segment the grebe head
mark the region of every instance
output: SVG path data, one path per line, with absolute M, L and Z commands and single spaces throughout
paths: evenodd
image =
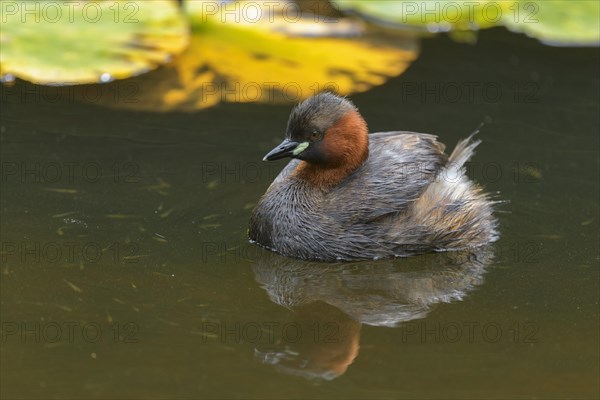
M 295 107 L 289 117 L 285 140 L 266 155 L 262 160 L 267 161 L 277 160 L 288 157 L 295 158 L 305 161 L 313 166 L 321 168 L 335 168 L 354 169 L 368 157 L 368 129 L 366 123 L 352 102 L 345 98 L 329 92 L 323 92 L 306 100 Z

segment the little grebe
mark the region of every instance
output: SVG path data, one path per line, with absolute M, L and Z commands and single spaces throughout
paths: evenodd
M 285 140 L 263 158 L 268 161 L 291 157 L 292 159 L 272 183 L 253 211 L 249 229 L 250 240 L 282 255 L 305 259 L 329 261 L 401 257 L 425 252 L 457 250 L 481 246 L 497 240 L 497 222 L 493 215 L 493 200 L 465 175 L 464 164 L 473 154 L 480 141 L 469 138 L 460 141 L 449 157 L 444 152 L 445 146 L 429 134 L 396 131 L 369 134 L 367 125 L 355 106 L 345 98 L 326 92 L 308 99 L 297 106 L 289 117 Z

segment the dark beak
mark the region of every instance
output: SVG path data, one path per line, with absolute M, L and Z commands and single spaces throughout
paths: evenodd
M 277 146 L 266 155 L 263 159 L 263 161 L 270 161 L 277 160 L 288 157 L 294 157 L 293 151 L 300 145 L 300 143 L 286 139 L 281 143 L 281 144 Z

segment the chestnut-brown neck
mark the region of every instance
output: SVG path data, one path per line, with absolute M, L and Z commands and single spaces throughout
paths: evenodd
M 299 164 L 295 171 L 296 176 L 322 189 L 330 188 L 338 184 L 359 167 L 368 157 L 368 129 L 366 123 L 360 114 L 353 110 L 341 117 L 335 125 L 328 129 L 321 145 L 321 150 L 326 156 L 327 162 L 323 164 L 314 164 L 304 161 Z

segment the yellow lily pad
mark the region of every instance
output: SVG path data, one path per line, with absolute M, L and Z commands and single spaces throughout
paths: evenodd
M 180 53 L 187 47 L 189 35 L 188 25 L 174 1 L 163 0 L 143 1 L 110 1 L 67 2 L 47 1 L 23 2 L 1 2 L 2 29 L 0 35 L 2 50 L 0 54 L 0 74 L 5 82 L 12 80 L 16 77 L 41 84 L 69 85 L 102 82 L 134 76 L 152 69 L 170 60 L 172 56 Z
M 291 21 L 280 13 L 269 13 L 262 8 L 261 17 L 254 22 L 243 5 L 288 4 L 279 2 L 237 2 L 239 12 L 244 14 L 238 18 L 233 11 L 236 6 L 231 3 L 226 4 L 228 13 L 202 8 L 203 1 L 187 2 L 193 30 L 189 48 L 170 64 L 153 73 L 141 76 L 127 83 L 135 86 L 135 101 L 115 101 L 108 99 L 104 104 L 157 111 L 191 111 L 212 106 L 221 102 L 296 102 L 325 89 L 331 89 L 343 94 L 364 91 L 402 73 L 418 55 L 418 42 L 414 37 L 396 36 L 388 40 L 367 36 L 356 37 L 362 33 L 362 23 L 344 19 L 335 21 L 306 18 Z M 213 6 L 219 3 L 209 2 Z

